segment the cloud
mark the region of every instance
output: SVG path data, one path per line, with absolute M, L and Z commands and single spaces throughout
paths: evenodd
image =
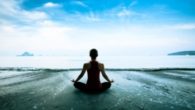
M 57 3 L 49 2 L 46 3 L 42 6 L 46 8 L 51 8 L 60 7 L 61 5 Z
M 116 6 L 113 8 L 106 11 L 105 11 L 103 15 L 105 15 L 109 18 L 112 18 L 114 20 L 122 20 L 120 19 L 124 20 L 128 20 L 127 21 L 131 19 L 132 18 L 140 19 L 141 17 L 141 19 L 146 16 L 145 13 L 141 13 L 136 11 L 137 10 L 133 10 L 130 6 L 119 5 L 117 6 Z
M 120 17 L 127 17 L 137 15 L 137 13 L 129 10 L 124 7 L 123 6 L 122 10 L 117 13 L 117 16 Z
M 58 23 L 50 19 L 48 15 L 44 11 L 38 10 L 32 10 L 28 11 L 21 8 L 19 2 L 15 2 L 15 0 L 11 0 L 7 1 L 2 1 L 0 4 L 0 17 L 1 15 L 0 22 L 0 34 L 1 32 L 0 41 L 0 54 L 7 52 L 11 52 L 16 55 L 19 51 L 24 51 L 28 50 L 37 51 L 45 51 L 56 50 L 71 49 L 72 45 L 69 41 L 69 35 L 74 29 L 72 27 Z
M 84 3 L 85 2 L 78 1 L 74 1 L 71 3 L 78 5 L 82 7 L 88 8 L 89 6 Z
M 195 30 L 195 23 L 190 23 L 192 24 L 187 23 L 189 24 L 179 24 L 171 26 L 170 28 L 180 30 Z
M 131 7 L 135 6 L 138 2 L 137 0 L 133 0 L 130 4 L 129 6 Z
M 96 22 L 101 21 L 101 19 L 96 15 L 92 12 L 90 12 L 90 13 L 86 15 L 85 19 L 87 20 L 85 21 Z
M 75 28 L 65 26 L 58 24 L 55 23 L 51 21 L 43 21 L 45 22 L 41 22 L 39 25 L 33 26 L 23 26 L 21 27 L 13 25 L 1 25 L 0 28 L 0 34 L 1 32 L 0 41 L 0 52 L 5 51 L 16 51 L 15 55 L 16 54 L 20 52 L 28 50 L 31 51 L 37 51 L 40 53 L 45 52 L 46 50 L 46 54 L 49 53 L 57 52 L 60 53 L 66 53 L 64 52 L 59 52 L 59 50 L 68 50 L 73 48 L 74 46 L 71 41 L 69 33 L 70 34 L 76 32 L 74 29 Z
M 184 31 L 194 31 L 195 33 L 194 29 L 195 31 L 195 22 L 190 22 L 192 23 L 181 23 L 167 24 L 163 24 L 159 27 L 154 30 L 157 31 L 166 31 L 179 32 L 177 33 Z
M 106 22 L 116 17 L 117 19 L 123 18 L 128 19 L 132 17 L 141 17 L 142 15 L 134 11 L 127 7 L 123 6 L 118 6 L 111 10 L 103 12 L 96 13 L 93 11 L 84 14 L 80 13 L 73 15 L 66 13 L 62 13 L 65 15 L 59 16 L 70 20 L 67 22 L 60 20 L 52 20 L 50 15 L 40 8 L 41 9 L 30 10 L 26 10 L 21 8 L 19 3 L 14 0 L 0 2 L 0 34 L 1 32 L 0 41 L 0 54 L 6 51 L 19 53 L 26 50 L 33 51 L 49 53 L 60 53 L 61 55 L 64 53 L 70 53 L 73 51 L 78 52 L 78 56 L 80 53 L 79 52 L 87 50 L 87 51 L 92 47 L 94 47 L 104 51 L 104 53 L 114 52 L 119 54 L 127 54 L 118 52 L 120 49 L 129 50 L 132 52 L 139 50 L 145 52 L 149 50 L 153 50 L 157 51 L 161 51 L 161 49 L 166 49 L 186 47 L 194 47 L 195 38 L 191 37 L 192 35 L 187 36 L 188 32 L 178 33 L 182 30 L 195 30 L 195 23 L 181 24 L 176 23 L 174 24 L 143 24 L 136 24 L 126 22 L 122 23 L 115 22 L 110 24 Z M 106 21 L 104 18 L 105 16 L 109 18 Z M 76 24 L 74 20 L 77 20 Z
M 16 0 L 8 0 L 0 2 L 0 14 L 1 18 L 0 19 L 1 23 L 6 24 L 11 24 L 9 23 L 17 25 L 18 24 L 29 24 L 33 23 L 34 24 L 41 21 L 45 20 L 49 18 L 47 14 L 45 12 L 41 11 L 31 10 L 33 11 L 27 11 L 21 8 L 20 6 L 20 2 L 16 2 Z

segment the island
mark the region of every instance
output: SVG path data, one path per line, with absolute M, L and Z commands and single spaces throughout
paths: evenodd
M 180 51 L 178 52 L 170 53 L 167 55 L 186 55 L 190 56 L 195 55 L 195 51 Z
M 26 52 L 24 52 L 20 55 L 17 56 L 34 56 L 34 54 L 30 52 L 24 51 Z

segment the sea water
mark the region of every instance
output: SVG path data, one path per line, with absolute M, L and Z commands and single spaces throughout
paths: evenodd
M 85 62 L 89 62 L 90 58 L 86 56 L 65 56 L 61 57 L 47 56 L 35 56 L 31 57 L 0 57 L 0 110 L 67 110 L 131 110 L 174 110 L 194 110 L 195 106 L 195 57 L 193 56 L 100 56 L 97 60 L 105 64 L 106 72 L 110 79 L 114 79 L 114 82 L 109 90 L 104 92 L 104 93 L 92 95 L 83 93 L 75 89 L 71 80 L 76 78 L 80 74 L 80 70 Z M 79 81 L 86 82 L 87 77 L 86 73 L 84 77 Z M 102 78 L 101 76 L 101 81 L 106 81 Z
M 119 69 L 141 68 L 195 68 L 195 56 L 102 56 L 97 58 L 97 60 L 105 65 L 106 68 Z M 5 68 L 9 67 L 14 68 L 42 68 L 59 69 L 82 68 L 83 64 L 90 61 L 90 58 L 86 56 L 39 56 L 27 57 L 15 56 L 13 57 L 0 57 L 0 68 Z

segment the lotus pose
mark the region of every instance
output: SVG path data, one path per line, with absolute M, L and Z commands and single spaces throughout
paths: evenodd
M 103 91 L 109 88 L 110 88 L 111 84 L 114 81 L 109 79 L 105 72 L 104 65 L 105 64 L 100 63 L 97 61 L 96 60 L 96 59 L 98 55 L 98 51 L 95 49 L 91 49 L 90 52 L 91 61 L 89 63 L 85 63 L 83 66 L 83 68 L 80 74 L 76 80 L 72 80 L 73 83 L 74 81 L 74 85 L 76 89 L 77 88 L 83 91 L 87 91 L 91 92 L 89 91 L 99 92 Z M 77 82 L 84 76 L 84 74 L 87 70 L 87 73 L 88 77 L 87 82 L 86 84 L 81 82 Z M 101 72 L 103 77 L 105 78 L 107 82 L 101 83 L 100 80 L 100 72 Z

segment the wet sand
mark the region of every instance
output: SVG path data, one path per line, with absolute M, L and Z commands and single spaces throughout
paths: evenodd
M 0 110 L 56 110 L 193 110 L 195 107 L 195 70 L 180 70 L 174 69 L 168 70 L 148 71 L 144 70 L 140 71 L 136 70 L 108 70 L 107 73 L 110 77 L 115 80 L 110 89 L 100 94 L 90 94 L 84 93 L 76 89 L 72 85 L 74 84 L 69 80 L 76 78 L 80 71 L 74 70 L 58 70 L 36 69 L 32 70 L 24 69 L 0 69 Z M 81 81 L 84 82 L 86 81 L 86 74 Z M 103 79 L 100 80 L 104 81 Z

